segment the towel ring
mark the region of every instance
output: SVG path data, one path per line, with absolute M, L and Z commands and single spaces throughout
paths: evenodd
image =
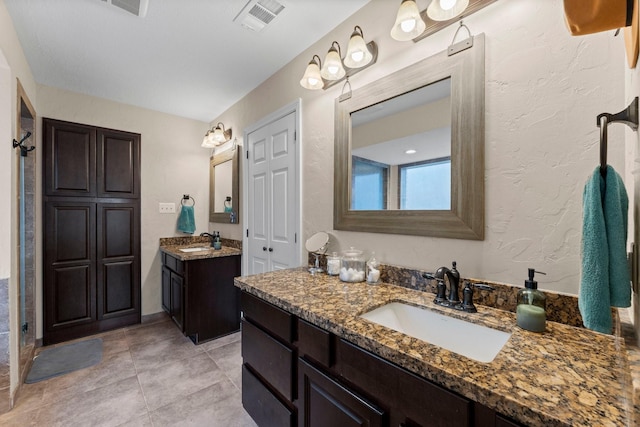
M 195 206 L 195 199 L 189 195 L 188 194 L 184 194 L 182 199 L 181 201 L 181 205 L 184 206 Z M 192 204 L 190 205 L 186 205 L 185 202 L 189 202 L 187 201 L 191 200 Z

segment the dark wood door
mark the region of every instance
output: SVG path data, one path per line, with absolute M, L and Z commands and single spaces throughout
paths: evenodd
M 170 285 L 171 291 L 171 311 L 170 313 L 173 320 L 177 325 L 182 332 L 184 329 L 184 316 L 183 297 L 184 293 L 183 284 L 183 278 L 180 276 L 172 272 L 171 275 Z
M 140 310 L 140 290 L 139 283 L 140 271 L 139 240 L 135 237 L 140 235 L 139 207 L 137 202 L 130 203 L 97 203 L 97 240 L 99 244 L 97 249 L 97 315 L 99 320 L 123 316 L 139 316 Z
M 57 202 L 45 203 L 45 229 L 44 252 L 45 272 L 44 291 L 45 311 L 44 316 L 45 334 L 57 334 L 65 337 L 71 328 L 84 328 L 96 320 L 95 264 L 95 203 Z
M 46 196 L 96 197 L 96 132 L 95 127 L 47 119 L 43 119 L 44 135 L 44 191 Z
M 298 406 L 299 426 L 310 427 L 382 427 L 385 422 L 385 413 L 374 405 L 366 401 L 342 385 L 327 376 L 300 358 L 298 368 L 299 388 L 299 402 Z
M 171 313 L 171 272 L 166 266 L 162 266 L 162 309 L 170 315 Z
M 50 344 L 126 325 L 140 322 L 140 135 L 49 119 L 43 119 L 44 137 L 43 184 L 45 261 L 44 272 L 44 344 Z
M 124 198 L 140 198 L 140 135 L 106 129 L 97 129 L 97 191 L 98 197 Z

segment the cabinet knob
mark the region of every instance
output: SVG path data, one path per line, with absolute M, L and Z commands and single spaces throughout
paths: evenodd
M 270 251 L 268 252 L 273 252 L 273 248 L 270 247 L 268 250 Z
M 267 250 L 267 247 L 263 246 L 262 250 L 265 251 Z

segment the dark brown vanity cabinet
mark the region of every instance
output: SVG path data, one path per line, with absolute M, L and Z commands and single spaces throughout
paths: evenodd
M 391 426 L 395 427 L 440 426 L 462 427 L 467 426 L 502 427 L 519 425 L 497 414 L 491 409 L 448 390 L 385 360 L 359 347 L 254 296 L 243 291 L 242 298 L 243 321 L 242 327 L 243 384 L 242 391 L 243 405 L 259 426 L 331 427 L 336 426 Z
M 240 255 L 224 256 L 183 261 L 166 253 L 162 253 L 162 307 L 171 317 L 183 334 L 191 338 L 195 344 L 210 340 L 223 335 L 238 331 L 240 327 L 240 292 L 233 284 L 233 278 L 240 275 L 241 261 Z
M 80 337 L 115 328 L 140 322 L 140 135 L 97 127 L 48 119 L 43 119 L 44 286 L 44 345 L 50 344 Z

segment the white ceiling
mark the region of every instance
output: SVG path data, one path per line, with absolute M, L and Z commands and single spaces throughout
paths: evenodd
M 249 0 L 150 0 L 146 17 L 141 18 L 98 0 L 4 0 L 12 19 L 35 79 L 39 83 L 206 122 L 212 120 L 356 11 L 370 0 L 277 0 L 286 7 L 261 33 L 253 32 L 232 21 Z

